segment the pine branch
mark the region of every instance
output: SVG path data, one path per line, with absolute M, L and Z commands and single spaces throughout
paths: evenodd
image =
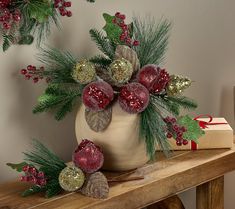
M 74 88 L 68 87 L 63 89 L 61 86 L 57 85 L 50 85 L 42 96 L 39 97 L 38 102 L 39 102 L 33 110 L 34 114 L 48 111 L 49 110 L 56 109 L 57 111 L 55 115 L 55 120 L 59 120 L 63 119 L 66 115 L 67 113 L 71 112 L 76 101 L 81 98 L 81 93 L 82 89 L 80 88 Z
M 95 29 L 91 29 L 90 31 L 90 35 L 92 39 L 97 45 L 100 50 L 107 56 L 112 60 L 114 56 L 115 52 L 115 48 L 113 46 L 110 42 L 102 33 Z
M 53 48 L 49 48 L 45 49 L 41 49 L 41 53 L 38 56 L 38 60 L 45 64 L 46 66 L 46 70 L 44 71 L 44 75 L 50 78 L 52 83 L 76 83 L 74 80 L 71 75 L 73 69 L 77 62 L 75 58 L 68 52 L 63 52 L 57 49 Z
M 109 59 L 101 55 L 97 55 L 97 56 L 91 58 L 89 61 L 96 65 L 103 67 L 106 67 L 110 65 L 112 61 Z
M 45 189 L 37 185 L 33 185 L 30 189 L 25 190 L 21 195 L 22 197 L 26 197 L 40 192 L 44 191 Z
M 24 153 L 26 161 L 37 165 L 41 167 L 49 167 L 52 169 L 60 171 L 64 168 L 66 167 L 66 165 L 61 159 L 45 146 L 40 142 L 38 140 L 34 139 L 32 143 L 33 147 L 33 151 Z
M 140 137 L 144 139 L 146 144 L 147 153 L 149 154 L 150 159 L 154 159 L 155 155 L 156 146 L 157 146 L 163 151 L 165 155 L 169 155 L 169 143 L 166 137 L 165 131 L 166 129 L 166 125 L 163 120 L 157 109 L 153 103 L 151 100 L 147 108 L 141 113 L 140 126 Z
M 158 23 L 152 18 L 148 18 L 143 21 L 139 19 L 141 18 L 135 17 L 133 19 L 134 26 L 133 27 L 133 35 L 134 39 L 139 41 L 140 45 L 139 46 L 134 48 L 137 53 L 139 59 L 141 64 L 141 66 L 143 66 L 147 64 L 154 64 L 158 65 L 162 63 L 164 60 L 164 56 L 166 52 L 168 44 L 169 34 L 169 32 L 171 28 L 171 23 L 167 20 L 162 20 Z
M 191 99 L 184 96 L 174 97 L 167 96 L 166 95 L 165 100 L 169 100 L 168 101 L 176 104 L 185 109 L 189 109 L 188 110 L 192 109 L 196 109 L 198 105 L 197 104 L 196 102 Z
M 162 110 L 167 112 L 169 114 L 173 114 L 174 116 L 178 116 L 180 113 L 180 108 L 179 104 L 176 103 L 172 101 L 164 99 L 166 98 L 164 97 L 153 95 L 151 95 L 152 102 L 158 109 L 162 109 Z
M 61 171 L 62 170 L 66 167 L 66 164 L 56 155 L 50 150 L 37 140 L 33 140 L 33 150 L 30 152 L 24 153 L 26 161 L 31 163 L 35 166 L 38 166 L 40 171 L 44 172 L 45 175 L 47 179 L 47 183 L 46 185 L 42 187 L 36 186 L 31 187 L 30 189 L 25 191 L 22 196 L 26 196 L 43 191 L 46 191 L 46 197 L 51 197 L 57 194 L 62 190 L 59 184 L 58 178 Z

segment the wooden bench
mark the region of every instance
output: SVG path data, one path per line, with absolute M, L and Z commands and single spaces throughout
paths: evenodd
M 172 208 L 165 205 L 166 201 L 159 202 L 172 196 L 169 200 L 173 200 L 173 202 L 179 206 L 171 207 L 175 209 L 184 207 L 179 205 L 182 203 L 177 204 L 178 199 L 174 195 L 178 194 L 191 188 L 196 187 L 197 195 L 196 199 L 197 209 L 223 209 L 224 175 L 229 172 L 235 170 L 235 148 L 231 149 L 206 150 L 190 151 L 181 151 L 175 152 L 171 158 L 166 159 L 159 153 L 156 162 L 148 164 L 143 167 L 136 170 L 131 176 L 141 175 L 145 176 L 143 180 L 113 183 L 110 187 L 110 191 L 109 198 L 102 200 L 94 199 L 83 196 L 77 193 L 70 193 L 62 194 L 56 197 L 49 199 L 44 198 L 43 194 L 38 194 L 25 198 L 21 198 L 20 193 L 29 186 L 21 182 L 11 182 L 0 185 L 0 209 L 25 209 L 29 208 L 42 209 L 134 209 L 147 207 L 153 209 Z M 124 174 L 116 173 L 107 173 L 108 176 L 116 177 Z

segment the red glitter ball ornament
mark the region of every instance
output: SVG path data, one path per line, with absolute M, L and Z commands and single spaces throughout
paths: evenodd
M 85 172 L 88 173 L 93 173 L 100 169 L 103 165 L 104 161 L 104 157 L 100 147 L 96 145 L 92 142 L 86 139 L 84 139 L 78 146 L 73 155 L 73 160 L 74 164 Z
M 142 85 L 139 83 L 135 83 L 135 82 L 126 85 L 122 87 L 120 92 L 118 100 L 120 105 L 122 109 L 129 113 L 138 113 L 142 112 L 146 108 L 149 103 L 149 93 L 147 89 Z
M 113 100 L 114 94 L 112 87 L 106 82 L 102 81 L 97 81 L 89 84 L 83 89 L 83 93 L 82 97 L 84 105 L 89 109 L 95 111 L 99 111 L 105 109 L 110 103 Z
M 0 8 L 6 8 L 8 5 L 9 7 L 9 5 L 11 2 L 11 0 L 0 0 Z
M 170 77 L 166 70 L 156 66 L 157 65 L 151 65 L 151 64 L 143 67 L 139 72 L 137 76 L 137 78 L 138 82 L 145 86 L 151 93 L 155 93 L 156 94 L 162 92 L 165 88 L 167 84 L 170 80 Z

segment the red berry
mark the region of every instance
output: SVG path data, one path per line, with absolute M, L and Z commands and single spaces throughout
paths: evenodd
M 34 83 L 36 83 L 40 80 L 39 79 L 38 77 L 34 77 L 33 80 Z
M 44 172 L 40 171 L 39 171 L 37 175 L 38 178 L 44 178 L 45 176 Z
M 33 70 L 33 66 L 32 65 L 28 65 L 27 68 L 27 70 L 32 71 Z
M 32 184 L 37 184 L 38 181 L 36 177 L 33 176 L 33 178 L 32 176 L 30 182 L 34 183 Z
M 123 14 L 119 16 L 120 19 L 125 20 L 126 18 L 127 17 Z
M 183 145 L 187 145 L 188 143 L 188 141 L 187 140 L 183 140 Z
M 20 181 L 27 181 L 27 176 L 21 176 L 20 179 Z
M 176 118 L 171 118 L 171 122 L 174 123 L 176 123 L 177 119 L 176 121 Z
M 172 133 L 168 132 L 167 134 L 167 138 L 172 138 L 173 137 Z
M 11 27 L 11 25 L 5 22 L 3 24 L 4 29 L 9 30 Z
M 66 13 L 67 17 L 71 17 L 72 16 L 72 12 L 71 11 L 67 11 Z
M 182 142 L 177 140 L 176 141 L 176 145 L 178 146 L 182 146 Z
M 63 6 L 67 7 L 71 7 L 72 3 L 70 2 L 64 2 Z
M 30 167 L 28 172 L 33 175 L 36 176 L 37 174 L 38 173 L 36 168 L 34 167 Z
M 182 125 L 181 130 L 182 132 L 186 132 L 188 130 L 183 126 Z
M 120 12 L 116 12 L 115 15 L 118 19 L 121 14 Z
M 67 15 L 67 12 L 65 10 L 60 12 L 61 16 L 63 16 Z
M 121 34 L 120 36 L 120 40 L 123 41 L 126 39 L 126 35 L 125 34 Z
M 26 69 L 22 69 L 21 72 L 22 75 L 26 75 L 27 74 L 27 70 Z
M 30 167 L 29 165 L 24 165 L 26 166 L 23 166 L 22 170 L 25 172 L 28 172 Z
M 41 186 L 45 186 L 47 182 L 46 179 L 39 179 L 37 182 L 38 185 Z
M 31 77 L 31 75 L 27 74 L 26 76 L 25 74 L 25 77 L 28 81 Z
M 139 45 L 139 41 L 135 40 L 133 43 L 133 46 L 138 46 Z

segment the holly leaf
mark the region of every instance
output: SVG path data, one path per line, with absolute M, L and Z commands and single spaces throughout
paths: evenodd
M 196 121 L 188 115 L 187 115 L 180 117 L 177 122 L 181 125 L 185 127 L 188 130 L 183 134 L 183 138 L 187 140 L 192 140 L 198 143 L 198 138 L 205 134 L 205 133 L 200 127 L 197 121 Z
M 107 35 L 107 38 L 112 41 L 116 43 L 121 43 L 119 37 L 120 39 L 121 32 L 122 34 L 122 29 L 117 25 L 113 23 L 113 21 L 115 18 L 115 16 L 112 16 L 106 13 L 104 13 L 103 16 L 106 22 L 106 24 L 103 28 Z
M 23 167 L 26 165 L 29 165 L 25 162 L 21 162 L 23 163 L 16 164 L 10 163 L 5 164 L 18 172 L 22 172 L 23 171 Z
M 48 17 L 52 15 L 53 14 L 53 10 L 52 6 L 47 3 L 38 2 L 36 1 L 35 3 L 29 4 L 29 9 L 28 7 L 30 18 L 35 19 L 40 23 L 42 23 L 48 20 Z

